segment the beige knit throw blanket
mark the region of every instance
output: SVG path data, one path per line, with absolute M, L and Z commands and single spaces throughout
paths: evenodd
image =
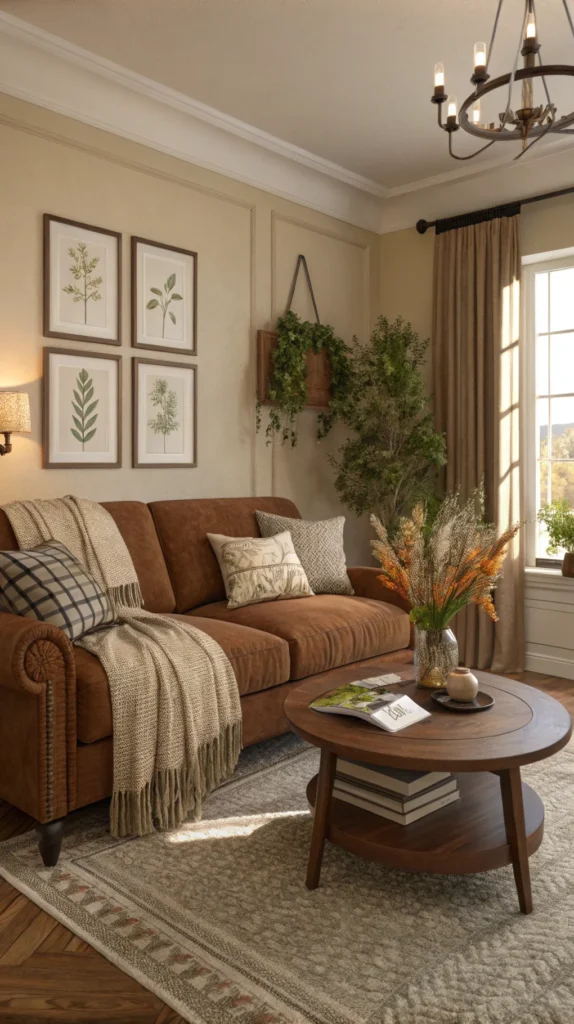
M 77 643 L 100 659 L 109 680 L 113 714 L 114 782 L 110 813 L 110 831 L 114 836 L 140 835 L 154 831 L 154 827 L 174 828 L 191 812 L 201 818 L 203 798 L 233 773 L 241 747 L 241 714 L 238 690 L 232 667 L 220 646 L 202 631 L 182 620 L 143 611 L 141 592 L 131 557 L 113 519 L 98 503 L 69 496 L 61 499 L 16 502 L 3 506 L 21 549 L 29 549 L 52 539 L 64 544 L 107 592 L 117 616 L 116 624 L 86 636 Z

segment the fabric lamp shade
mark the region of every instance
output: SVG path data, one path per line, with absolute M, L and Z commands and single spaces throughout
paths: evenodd
M 24 392 L 0 392 L 0 432 L 5 433 L 17 432 L 22 433 L 31 433 L 29 395 Z

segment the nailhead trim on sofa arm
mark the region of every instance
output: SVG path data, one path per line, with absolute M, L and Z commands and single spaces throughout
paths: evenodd
M 64 817 L 75 799 L 76 775 L 76 679 L 72 644 L 65 634 L 54 626 L 0 611 L 0 797 L 32 815 L 38 822 L 43 823 Z

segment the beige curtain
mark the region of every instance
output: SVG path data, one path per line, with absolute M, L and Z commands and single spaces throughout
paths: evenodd
M 520 286 L 519 213 L 441 231 L 437 224 L 434 267 L 433 346 L 434 398 L 437 428 L 446 433 L 447 447 L 446 488 L 459 488 L 465 497 L 485 479 L 487 517 L 502 530 L 521 517 L 521 497 L 519 451 L 519 322 Z M 499 672 L 520 671 L 524 666 L 524 577 L 522 540 L 519 534 L 506 559 L 503 578 L 496 589 L 495 602 L 500 621 L 495 625 L 474 605 L 467 607 L 454 622 L 461 662 L 472 667 L 489 668 Z

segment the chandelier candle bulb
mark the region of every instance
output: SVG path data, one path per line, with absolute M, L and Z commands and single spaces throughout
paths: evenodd
M 535 17 L 532 11 L 528 14 L 526 26 L 526 34 L 525 38 L 531 40 L 536 39 L 536 30 Z
M 477 125 L 480 124 L 480 119 L 481 115 L 480 108 L 480 101 L 477 101 L 472 108 L 472 123 Z
M 486 66 L 486 49 L 487 51 L 486 43 L 482 42 L 478 42 L 474 44 L 474 63 L 475 73 L 479 71 L 484 71 Z
M 434 93 L 435 97 L 444 97 L 445 95 L 444 89 L 445 85 L 445 75 L 444 66 L 442 62 L 435 63 L 434 74 Z
M 449 96 L 448 100 L 447 109 L 447 122 L 456 123 L 457 118 L 458 106 L 457 100 L 456 96 Z

